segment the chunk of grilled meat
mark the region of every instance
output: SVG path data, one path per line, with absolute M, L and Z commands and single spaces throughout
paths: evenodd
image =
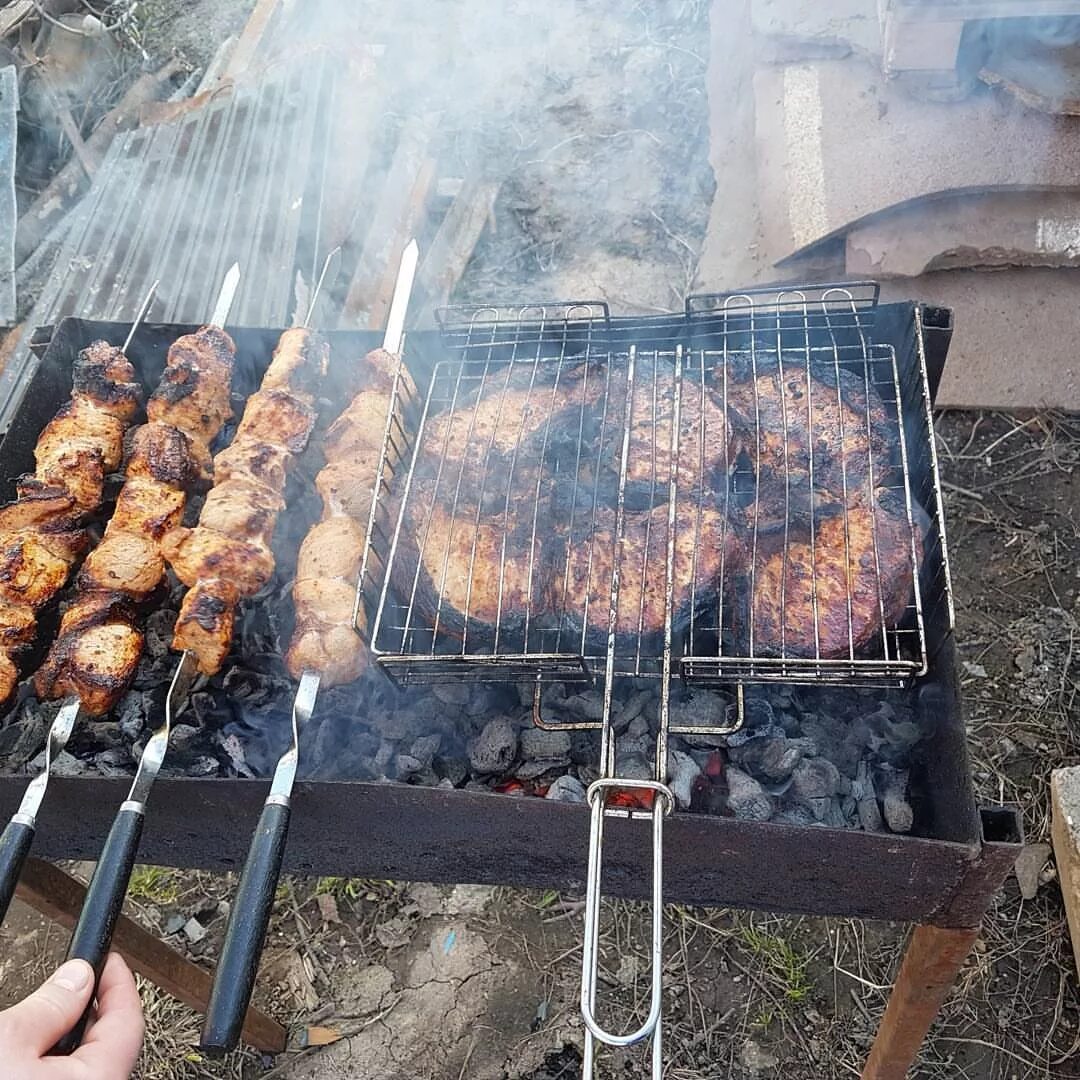
M 759 527 L 774 527 L 797 515 L 853 494 L 870 482 L 881 486 L 895 473 L 899 447 L 894 444 L 894 430 L 879 394 L 857 374 L 828 365 L 814 366 L 809 378 L 804 366 L 789 365 L 758 376 L 753 382 L 729 386 L 728 396 L 751 423 L 746 448 L 756 467 L 759 493 L 757 511 Z
M 471 621 L 503 630 L 517 630 L 538 613 L 551 613 L 552 565 L 544 550 L 545 531 L 535 527 L 532 513 L 479 520 L 475 508 L 460 503 L 456 514 L 440 499 L 433 499 L 434 481 L 413 478 L 418 491 L 408 505 L 406 526 L 409 542 L 415 544 L 419 557 L 417 579 L 400 585 L 431 628 L 459 636 Z
M 271 579 L 275 562 L 270 546 L 278 514 L 284 506 L 283 493 L 288 460 L 306 446 L 315 420 L 313 389 L 326 370 L 330 348 L 318 335 L 305 328 L 295 328 L 282 334 L 260 389 L 248 398 L 232 446 L 217 457 L 218 472 L 195 529 L 176 528 L 164 537 L 163 550 L 176 575 L 191 590 L 184 599 L 173 637 L 174 648 L 192 650 L 203 674 L 215 674 L 229 653 L 235 621 L 235 607 L 241 597 L 252 596 Z
M 216 483 L 207 496 L 199 519 L 200 527 L 217 532 L 229 537 L 244 537 L 251 543 L 269 550 L 278 514 L 286 505 L 281 495 L 264 484 L 242 479 L 232 479 Z
M 343 579 L 321 577 L 299 580 L 294 584 L 293 595 L 297 613 L 296 625 L 286 657 L 286 664 L 291 674 L 298 679 L 305 671 L 319 672 L 323 684 L 330 686 L 346 684 L 358 678 L 366 666 L 366 651 L 363 642 L 352 625 L 356 590 L 355 577 L 351 582 Z
M 175 626 L 172 644 L 174 649 L 191 651 L 198 657 L 200 670 L 206 673 L 213 673 L 220 669 L 230 649 L 234 631 L 236 607 L 239 601 L 239 593 L 230 581 L 217 577 L 195 583 L 183 599 Z
M 42 536 L 35 530 L 26 530 L 4 536 L 0 541 L 0 599 L 11 605 L 37 610 L 50 600 L 66 583 L 72 559 L 66 558 L 65 553 L 44 542 Z
M 271 442 L 245 439 L 234 443 L 219 452 L 214 459 L 214 478 L 219 483 L 236 479 L 258 482 L 275 491 L 284 491 L 287 465 L 292 455 L 286 448 Z
M 316 476 L 315 484 L 325 506 L 324 516 L 346 515 L 357 520 L 368 521 L 381 449 L 358 449 L 352 457 L 346 460 L 328 463 Z M 389 464 L 384 469 L 384 478 L 389 479 Z
M 36 475 L 40 480 L 65 487 L 82 509 L 94 509 L 100 502 L 105 474 L 116 469 L 122 458 L 124 425 L 123 421 L 96 408 L 93 402 L 81 397 L 73 397 L 43 429 L 35 449 Z
M 282 333 L 274 350 L 270 364 L 261 381 L 261 389 L 265 391 L 276 389 L 285 390 L 294 395 L 308 395 L 309 401 L 317 390 L 328 367 L 330 351 L 326 340 L 305 327 L 292 327 Z
M 33 476 L 23 476 L 17 483 L 17 499 L 0 509 L 0 535 L 21 529 L 60 523 L 66 528 L 74 528 L 83 515 L 71 493 L 62 485 L 45 483 Z
M 565 546 L 565 564 L 557 570 L 552 608 L 563 626 L 569 627 L 583 651 L 601 649 L 607 642 L 612 599 L 614 560 L 618 559 L 619 581 L 614 629 L 619 643 L 625 644 L 662 635 L 666 626 L 668 522 L 668 505 L 662 504 L 646 514 L 627 513 L 621 540 L 616 533 L 616 512 L 607 508 L 597 511 L 595 523 L 583 523 L 581 530 L 574 530 Z M 746 546 L 724 514 L 711 505 L 711 494 L 698 498 L 687 493 L 677 504 L 672 582 L 672 625 L 676 633 L 688 627 L 692 616 L 704 609 L 715 609 L 731 581 L 746 569 Z
M 151 480 L 185 492 L 194 489 L 203 477 L 205 461 L 200 454 L 201 440 L 194 440 L 179 428 L 165 422 L 151 422 L 137 428 L 133 434 L 131 451 L 125 472 L 126 481 Z
M 126 423 L 130 423 L 138 411 L 141 401 L 141 389 L 135 378 L 134 368 L 121 350 L 103 341 L 96 341 L 81 351 L 73 367 L 73 395 L 93 401 L 96 408 Z
M 229 397 L 234 347 L 229 336 L 218 328 L 206 327 L 173 343 L 161 381 L 146 408 L 151 421 L 134 433 L 123 489 L 103 539 L 79 574 L 75 599 L 63 616 L 58 636 L 34 681 L 39 697 L 49 700 L 77 693 L 90 715 L 103 715 L 121 698 L 133 681 L 144 644 L 137 617 L 138 604 L 155 593 L 164 576 L 163 542 L 181 522 L 187 495 L 205 477 L 210 462 L 208 446 L 230 414 Z
M 168 424 L 183 431 L 192 441 L 207 447 L 232 413 L 229 401 L 229 390 L 235 346 L 228 334 L 216 327 L 203 327 L 194 333 L 178 339 L 169 349 L 165 369 L 158 387 L 147 403 L 147 415 L 150 420 Z
M 746 647 L 758 655 L 798 658 L 856 659 L 886 630 L 901 621 L 913 590 L 912 529 L 896 492 L 855 491 L 847 509 L 816 516 L 812 537 L 807 531 L 790 538 L 785 548 L 781 538 L 760 540 L 755 560 Z M 916 566 L 922 561 L 921 537 L 916 534 Z
M 315 410 L 300 397 L 281 389 L 259 390 L 249 397 L 235 437 L 236 442 L 252 440 L 260 442 L 270 439 L 285 447 L 292 455 L 301 452 L 306 445 L 315 421 Z
M 135 613 L 129 601 L 117 593 L 96 592 L 79 596 L 63 616 L 56 641 L 35 677 L 35 688 L 42 699 L 55 699 L 74 695 L 79 697 L 83 707 L 90 715 L 99 716 L 107 712 L 126 691 L 134 676 L 144 643 L 143 635 L 137 626 Z

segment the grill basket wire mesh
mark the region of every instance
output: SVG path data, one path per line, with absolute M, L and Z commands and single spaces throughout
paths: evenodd
M 924 595 L 938 608 L 950 605 L 927 384 L 921 355 L 900 366 L 894 346 L 874 341 L 876 287 L 847 285 L 692 298 L 683 315 L 616 320 L 598 303 L 456 309 L 441 314 L 443 350 L 421 408 L 415 441 L 397 469 L 386 469 L 372 513 L 371 565 L 363 579 L 363 603 L 372 615 L 372 645 L 380 664 L 399 682 L 457 679 L 566 681 L 599 675 L 662 676 L 664 668 L 664 628 L 648 617 L 667 584 L 676 590 L 675 667 L 687 682 L 716 686 L 776 680 L 898 685 L 927 670 Z M 818 532 L 830 516 L 842 514 L 844 543 L 849 544 L 848 497 L 857 498 L 860 484 L 887 499 L 865 498 L 871 544 L 833 557 L 846 580 L 847 647 L 829 654 L 786 641 L 783 595 L 778 636 L 765 636 L 756 622 L 755 586 L 762 550 L 780 545 L 784 581 L 797 537 L 813 584 L 801 594 L 818 620 Z M 688 482 L 704 474 L 709 398 L 724 410 L 754 410 L 771 384 L 783 404 L 780 433 L 751 422 L 750 444 L 758 449 L 779 434 L 784 480 L 781 519 L 764 524 L 755 498 L 762 480 L 759 455 L 732 446 L 713 462 L 713 484 Z M 816 403 L 836 403 L 837 435 L 854 436 L 859 468 L 848 492 L 845 465 L 840 465 L 840 499 L 821 508 L 812 475 L 819 449 L 809 440 L 807 476 L 795 468 L 799 425 L 814 432 Z M 852 591 L 887 608 L 882 571 L 885 513 L 901 516 L 904 552 L 897 556 L 894 521 L 891 556 L 916 583 L 902 615 L 885 619 L 869 641 L 858 642 L 851 626 Z M 749 553 L 741 591 L 723 587 L 727 528 L 737 532 Z M 667 557 L 668 485 L 672 457 L 677 478 L 676 540 L 690 563 Z M 804 388 L 797 408 L 808 415 L 789 416 L 780 385 Z M 890 461 L 876 459 L 872 431 L 886 438 Z M 473 407 L 483 387 L 488 422 L 477 424 Z M 852 384 L 862 391 L 862 411 L 845 407 Z M 473 608 L 473 589 L 489 596 L 483 618 Z M 619 633 L 607 635 L 609 608 L 617 605 Z M 716 514 L 719 510 L 721 565 L 716 566 Z M 919 581 L 920 552 L 932 572 Z M 620 506 L 624 528 L 614 534 Z M 619 454 L 627 431 L 629 455 Z

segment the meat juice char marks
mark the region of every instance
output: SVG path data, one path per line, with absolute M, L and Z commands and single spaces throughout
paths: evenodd
M 229 399 L 235 345 L 220 327 L 204 327 L 170 346 L 160 384 L 147 405 L 148 423 L 135 432 L 123 486 L 104 537 L 77 577 L 75 598 L 62 617 L 58 635 L 34 681 L 38 696 L 46 700 L 76 695 L 90 715 L 104 715 L 124 695 L 134 678 L 144 643 L 139 623 L 140 607 L 156 593 L 166 573 L 162 550 L 165 536 L 181 522 L 188 493 L 206 481 L 210 459 L 209 445 L 231 413 Z
M 17 683 L 19 654 L 35 639 L 38 613 L 65 585 L 72 568 L 88 547 L 88 537 L 82 526 L 87 516 L 100 507 L 105 476 L 119 465 L 124 432 L 141 404 L 141 392 L 132 366 L 120 349 L 98 340 L 80 352 L 73 367 L 72 396 L 40 433 L 35 449 L 35 473 L 16 481 L 17 500 L 0 509 L 0 703 L 8 701 Z
M 602 648 L 607 639 L 615 558 L 621 575 L 615 627 L 617 639 L 656 638 L 664 629 L 674 384 L 673 362 L 644 353 L 637 358 L 629 421 L 624 416 L 625 374 L 592 379 L 593 395 L 580 393 L 586 364 L 558 372 L 567 387 L 577 387 L 576 416 L 527 361 L 487 374 L 469 397 L 430 417 L 424 431 L 403 530 L 415 548 L 415 581 L 397 580 L 397 588 L 428 625 L 449 634 L 497 637 L 528 626 L 559 626 L 562 646 L 577 640 L 584 652 Z M 836 366 L 777 365 L 684 370 L 680 393 L 672 612 L 675 631 L 686 629 L 699 610 L 721 608 L 721 617 L 701 620 L 734 636 L 736 646 L 766 656 L 851 658 L 906 614 L 922 540 L 912 536 L 903 493 L 898 424 L 865 376 Z M 584 443 L 570 459 L 552 450 L 577 437 Z M 624 431 L 628 426 L 627 469 L 621 478 Z M 545 524 L 540 530 L 522 527 L 531 514 Z M 623 509 L 622 533 L 616 536 L 620 485 Z M 737 492 L 732 475 L 741 470 L 744 490 Z M 791 612 L 780 612 L 781 597 L 791 599 Z M 567 476 L 567 462 L 578 470 L 576 483 Z M 518 651 L 504 638 L 498 651 Z
M 289 460 L 305 448 L 315 421 L 314 394 L 329 364 L 329 346 L 321 337 L 303 326 L 283 332 L 257 392 L 249 396 L 233 442 L 215 461 L 215 480 L 194 528 L 175 527 L 164 537 L 163 550 L 175 574 L 189 590 L 181 604 L 172 642 L 175 649 L 194 653 L 201 673 L 211 675 L 219 671 L 231 647 L 239 600 L 255 595 L 272 577 L 275 564 L 270 545 L 280 511 L 284 508 L 283 492 Z
M 305 671 L 317 672 L 324 686 L 342 685 L 358 678 L 368 666 L 368 653 L 360 631 L 366 631 L 366 614 L 361 607 L 354 624 L 356 591 L 367 537 L 367 529 L 374 485 L 382 479 L 378 475 L 384 435 L 388 421 L 404 430 L 404 416 L 387 417 L 392 397 L 397 405 L 406 397 L 415 397 L 415 387 L 404 366 L 382 348 L 368 353 L 361 363 L 363 386 L 329 429 L 324 443 L 326 464 L 316 476 L 316 487 L 323 502 L 322 518 L 311 527 L 300 547 L 293 593 L 296 621 L 285 664 L 293 677 L 299 679 Z M 395 376 L 405 382 L 394 399 Z

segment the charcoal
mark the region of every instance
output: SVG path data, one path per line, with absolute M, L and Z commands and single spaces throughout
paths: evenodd
M 629 737 L 634 737 L 648 734 L 650 729 L 649 723 L 646 717 L 640 715 L 627 724 L 626 733 Z
M 170 649 L 174 626 L 177 615 L 175 611 L 165 608 L 152 611 L 147 617 L 145 627 L 145 641 L 147 654 L 155 659 L 164 656 Z
M 144 729 L 152 704 L 152 699 L 148 693 L 135 691 L 128 694 L 123 698 L 116 712 L 119 729 L 126 739 L 130 742 L 135 741 Z
M 681 809 L 689 809 L 691 802 L 694 784 L 701 772 L 699 765 L 690 754 L 672 750 L 669 754 L 669 772 L 668 785 L 671 789 L 676 801 L 676 805 Z
M 409 706 L 372 715 L 369 724 L 385 738 L 396 741 L 410 741 L 430 733 L 433 725 L 426 717 L 413 711 Z M 445 711 L 445 706 L 439 705 Z
M 879 808 L 871 771 L 867 763 L 864 761 L 859 764 L 856 780 L 852 787 L 852 792 L 860 825 L 866 831 L 881 831 L 883 827 L 883 819 Z
M 777 821 L 785 824 L 801 826 L 807 826 L 817 824 L 818 820 L 814 815 L 810 807 L 804 803 L 797 801 L 785 800 L 780 811 L 776 817 Z
M 245 744 L 235 733 L 224 736 L 220 741 L 221 747 L 225 752 L 233 768 L 238 775 L 249 777 L 253 777 L 255 774 L 246 761 Z
M 215 758 L 208 756 L 200 756 L 192 761 L 185 769 L 185 774 L 193 776 L 210 776 L 220 772 L 220 764 Z
M 467 683 L 446 683 L 444 684 L 435 684 L 432 689 L 434 696 L 445 705 L 454 706 L 461 708 L 468 703 L 472 694 L 472 687 Z
M 60 777 L 75 777 L 83 775 L 87 772 L 87 766 L 71 753 L 65 750 L 52 759 L 51 771 L 52 775 Z M 44 768 L 45 756 L 43 751 L 31 764 L 30 771 L 36 774 Z
M 838 790 L 840 775 L 836 766 L 830 761 L 822 757 L 804 758 L 793 769 L 793 791 L 797 796 L 807 799 L 831 798 Z
M 470 750 L 470 763 L 476 772 L 482 774 L 500 773 L 506 770 L 516 756 L 518 741 L 518 734 L 508 717 L 502 716 L 489 721 L 474 741 Z
M 746 697 L 744 701 L 744 729 L 756 729 L 764 727 L 770 727 L 776 723 L 773 706 L 764 697 Z
M 186 724 L 177 724 L 171 730 L 169 746 L 170 753 L 177 754 L 185 754 L 191 747 L 193 742 L 200 735 L 200 729 Z
M 654 691 L 649 689 L 635 691 L 620 705 L 613 707 L 612 721 L 616 732 L 620 733 L 624 730 L 634 721 L 643 715 L 654 700 Z
M 434 759 L 433 764 L 436 773 L 442 780 L 449 780 L 452 786 L 459 787 L 464 783 L 469 774 L 469 763 L 466 758 L 454 756 L 438 756 Z
M 52 711 L 48 712 L 38 707 L 35 702 L 26 702 L 17 712 L 15 718 L 8 723 L 0 733 L 0 755 L 9 769 L 18 769 L 43 748 L 47 739 L 48 728 L 53 718 Z
M 802 747 L 789 741 L 784 735 L 782 729 L 777 727 L 770 730 L 780 733 L 764 738 L 753 739 L 740 746 L 729 749 L 729 758 L 742 769 L 760 778 L 774 782 L 782 782 L 789 778 L 803 757 L 804 751 Z
M 620 778 L 634 780 L 650 780 L 655 778 L 653 768 L 643 756 L 635 754 L 626 754 L 621 752 L 617 754 L 615 773 Z
M 571 742 L 570 757 L 572 762 L 577 765 L 586 765 L 593 762 L 597 753 L 597 741 L 593 733 L 581 731 L 570 732 Z
M 591 721 L 600 721 L 603 716 L 603 693 L 599 690 L 590 690 L 568 697 L 560 703 L 560 709 L 570 713 L 580 720 Z
M 516 693 L 511 688 L 502 686 L 485 686 L 474 688 L 463 709 L 466 716 L 486 718 L 519 707 Z M 440 715 L 444 717 L 446 709 L 441 705 Z
M 891 832 L 905 834 L 910 832 L 914 824 L 914 814 L 913 809 L 907 797 L 908 775 L 906 771 L 893 769 L 888 766 L 883 766 L 879 775 L 879 788 L 882 792 L 882 811 L 886 823 Z
M 571 775 L 564 775 L 556 778 L 548 788 L 545 798 L 555 801 L 582 803 L 586 802 L 586 789 L 582 783 Z
M 374 766 L 379 769 L 385 769 L 395 755 L 396 750 L 394 742 L 384 738 L 380 743 L 378 748 L 373 758 Z
M 751 821 L 766 821 L 773 815 L 773 801 L 764 791 L 759 783 L 750 776 L 739 769 L 730 766 L 724 771 L 728 787 L 727 805 L 731 812 L 737 819 Z
M 669 721 L 672 726 L 722 727 L 729 723 L 729 712 L 732 708 L 729 702 L 715 694 L 703 691 L 695 693 L 680 700 L 672 700 L 669 706 Z M 727 737 L 721 734 L 684 735 L 690 745 L 700 747 L 713 747 L 726 745 Z
M 192 715 L 200 726 L 208 725 L 219 709 L 213 694 L 206 692 L 196 692 L 191 695 L 189 705 Z
M 409 749 L 409 755 L 420 763 L 420 767 L 425 770 L 431 767 L 433 761 L 441 746 L 442 738 L 441 734 L 435 734 L 420 737 L 412 742 Z
M 514 766 L 513 772 L 517 780 L 524 781 L 534 780 L 545 774 L 565 767 L 565 763 L 561 763 L 543 759 L 530 759 L 526 758 Z
M 648 733 L 635 736 L 626 735 L 617 740 L 617 749 L 619 753 L 631 756 L 646 756 L 652 751 L 654 744 L 653 738 Z
M 570 763 L 571 740 L 570 733 L 566 731 L 549 731 L 533 727 L 522 731 L 520 737 L 520 749 L 522 757 L 526 759 L 539 759 L 558 764 L 566 764 Z

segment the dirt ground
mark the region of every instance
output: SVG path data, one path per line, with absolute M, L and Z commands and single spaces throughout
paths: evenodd
M 149 1080 L 219 1077 L 567 1080 L 579 1077 L 582 1028 L 576 1005 L 582 924 L 580 896 L 370 880 L 287 879 L 280 887 L 257 995 L 259 1003 L 301 1033 L 311 1024 L 342 1036 L 333 1046 L 294 1049 L 275 1062 L 244 1051 L 223 1064 L 206 1061 L 194 1050 L 199 1018 L 147 984 L 143 988 L 150 1027 L 137 1077 Z M 708 5 L 687 2 L 627 7 L 601 44 L 552 60 L 559 100 L 513 161 L 495 214 L 500 228 L 486 238 L 462 287 L 462 298 L 483 296 L 510 280 L 519 296 L 603 296 L 621 311 L 676 307 L 692 286 L 711 199 L 703 61 L 708 52 Z M 1080 420 L 1050 413 L 1021 418 L 997 414 L 951 413 L 937 417 L 968 727 L 979 798 L 1021 806 L 1029 844 L 1049 841 L 1047 782 L 1051 768 L 1080 761 L 1080 491 Z M 665 919 L 666 1073 L 669 1080 L 785 1076 L 795 1080 L 857 1076 L 887 998 L 907 927 L 670 906 Z M 975 1080 L 1037 1080 L 1080 1076 L 1080 999 L 1059 889 L 1050 864 L 1035 869 L 1038 891 L 1025 902 L 1014 879 L 997 899 L 962 977 L 924 1049 L 916 1077 Z M 234 879 L 143 867 L 134 876 L 127 910 L 208 969 L 218 953 Z M 616 1024 L 625 1023 L 648 994 L 643 908 L 620 902 L 605 907 L 602 988 Z M 0 1005 L 15 1000 L 44 977 L 63 953 L 67 935 L 17 903 L 0 933 Z M 158 3 L 146 47 L 205 58 L 209 38 L 231 31 L 248 5 Z M 626 177 L 628 161 L 651 183 L 602 201 L 587 222 L 579 195 L 597 175 Z M 643 1050 L 605 1054 L 600 1076 L 643 1076 Z M 601 26 L 595 4 L 580 4 L 593 29 Z M 620 90 L 596 97 L 617 70 Z M 217 12 L 212 36 L 198 13 Z M 674 148 L 653 142 L 677 129 Z

